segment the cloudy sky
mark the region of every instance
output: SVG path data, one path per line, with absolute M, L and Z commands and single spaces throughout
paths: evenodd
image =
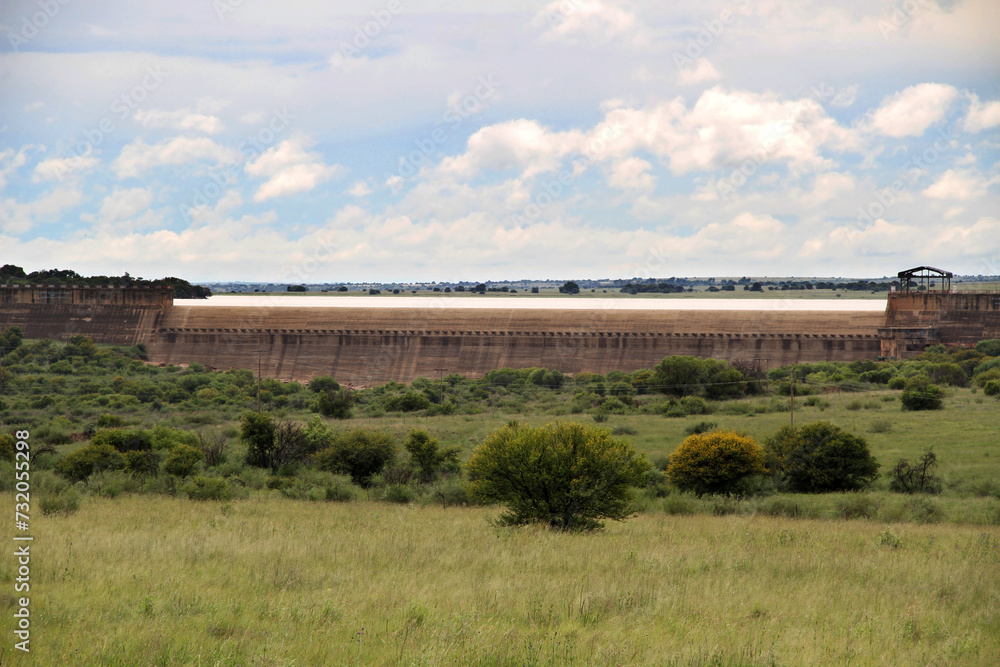
M 148 277 L 176 275 L 194 280 L 361 281 L 740 275 L 882 276 L 924 263 L 968 274 L 1000 274 L 1000 4 L 995 0 L 782 0 L 482 2 L 478 0 L 365 0 L 346 2 L 235 0 L 4 0 L 0 8 L 0 263 Z

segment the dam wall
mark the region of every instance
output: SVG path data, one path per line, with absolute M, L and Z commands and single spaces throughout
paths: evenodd
M 59 285 L 24 286 L 16 285 L 0 285 L 0 328 L 19 326 L 26 338 L 64 341 L 75 335 L 84 335 L 98 343 L 132 345 L 143 342 L 152 336 L 162 315 L 173 304 L 173 287 L 145 287 L 125 288 L 96 286 L 90 287 Z
M 497 307 L 462 308 L 450 305 L 447 299 L 435 300 L 435 307 L 279 306 L 174 305 L 171 287 L 134 287 L 22 286 L 0 285 L 0 328 L 20 326 L 26 337 L 65 340 L 80 333 L 100 343 L 125 345 L 146 344 L 151 362 L 169 364 L 201 363 L 218 370 L 261 367 L 265 377 L 306 380 L 328 374 L 349 385 L 360 386 L 454 373 L 475 377 L 500 367 L 545 367 L 571 373 L 651 368 L 667 355 L 689 355 L 755 363 L 765 368 L 805 362 L 911 357 L 933 343 L 971 345 L 985 338 L 1000 338 L 1000 293 L 890 293 L 885 310 L 797 310 L 784 305 L 756 310 L 707 310 L 588 308 L 583 300 L 574 308 L 512 308 L 497 301 Z
M 928 346 L 938 344 L 971 346 L 981 340 L 1000 337 L 1000 293 L 982 293 L 904 292 L 889 294 L 884 324 L 879 327 L 879 336 L 882 340 L 881 351 L 882 356 L 893 358 L 909 358 L 918 354 Z
M 876 357 L 881 349 L 877 331 L 884 318 L 881 312 L 780 311 L 578 310 L 540 309 L 388 308 L 204 307 L 174 306 L 166 312 L 154 336 L 146 342 L 151 360 L 167 363 L 199 362 L 214 368 L 256 368 L 259 357 L 263 374 L 272 378 L 306 380 L 317 375 L 331 375 L 348 384 L 360 386 L 454 373 L 475 377 L 499 367 L 547 367 L 569 373 L 651 368 L 668 355 L 689 355 L 755 362 L 766 368 L 804 361 L 848 361 Z

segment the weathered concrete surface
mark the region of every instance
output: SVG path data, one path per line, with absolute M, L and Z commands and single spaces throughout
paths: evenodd
M 837 360 L 848 361 L 879 355 L 877 329 L 884 317 L 880 312 L 673 311 L 621 310 L 596 312 L 580 310 L 349 308 L 228 308 L 175 306 L 167 311 L 154 337 L 147 342 L 151 359 L 169 363 L 196 361 L 218 368 L 256 367 L 259 351 L 265 375 L 286 379 L 306 379 L 326 373 L 358 386 L 435 375 L 441 372 L 476 376 L 494 368 L 541 366 L 567 372 L 629 370 L 652 367 L 665 356 L 679 354 L 756 361 L 769 367 L 801 361 Z
M 57 286 L 40 286 L 32 287 L 0 285 L 0 329 L 18 325 L 26 338 L 46 338 L 65 341 L 74 335 L 82 334 L 99 343 L 133 345 L 151 338 L 163 313 L 170 308 L 173 301 L 173 288 L 128 288 Z
M 885 322 L 879 329 L 879 335 L 882 340 L 881 355 L 894 358 L 908 358 L 920 353 L 927 345 L 940 344 L 970 346 L 981 340 L 1000 337 L 1000 293 L 890 293 L 887 304 Z
M 665 356 L 680 354 L 757 362 L 766 367 L 813 361 L 837 361 L 910 356 L 932 343 L 971 345 L 984 338 L 1000 337 L 1000 294 L 890 294 L 885 314 L 877 311 L 707 310 L 616 310 L 319 307 L 244 307 L 172 305 L 171 288 L 84 288 L 53 286 L 27 288 L 0 286 L 0 327 L 21 326 L 26 337 L 63 340 L 80 333 L 100 342 L 118 344 L 146 343 L 151 361 L 163 363 L 202 363 L 217 369 L 256 368 L 259 358 L 266 377 L 305 380 L 327 373 L 348 384 L 365 385 L 450 373 L 477 376 L 497 367 L 547 367 L 569 373 L 651 368 Z

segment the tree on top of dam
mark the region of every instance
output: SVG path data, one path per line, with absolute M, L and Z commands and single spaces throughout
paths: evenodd
M 23 268 L 12 264 L 8 264 L 0 267 L 0 283 L 6 283 L 26 285 L 52 285 L 138 287 L 165 287 L 169 286 L 174 288 L 174 298 L 180 299 L 199 298 L 206 298 L 212 295 L 210 288 L 194 285 L 187 281 L 176 277 L 169 277 L 153 280 L 131 277 L 127 271 L 121 276 L 84 276 L 72 270 L 62 269 L 48 269 L 26 273 Z

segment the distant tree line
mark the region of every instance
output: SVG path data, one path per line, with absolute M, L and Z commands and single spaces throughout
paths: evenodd
M 174 277 L 168 277 L 156 280 L 149 280 L 141 278 L 134 278 L 126 272 L 121 277 L 99 275 L 87 277 L 72 270 L 50 269 L 26 273 L 22 267 L 10 264 L 0 266 L 0 283 L 31 285 L 36 284 L 49 284 L 83 286 L 99 286 L 108 285 L 122 287 L 173 286 L 174 296 L 179 299 L 206 298 L 212 295 L 210 288 L 192 284 L 185 280 Z

